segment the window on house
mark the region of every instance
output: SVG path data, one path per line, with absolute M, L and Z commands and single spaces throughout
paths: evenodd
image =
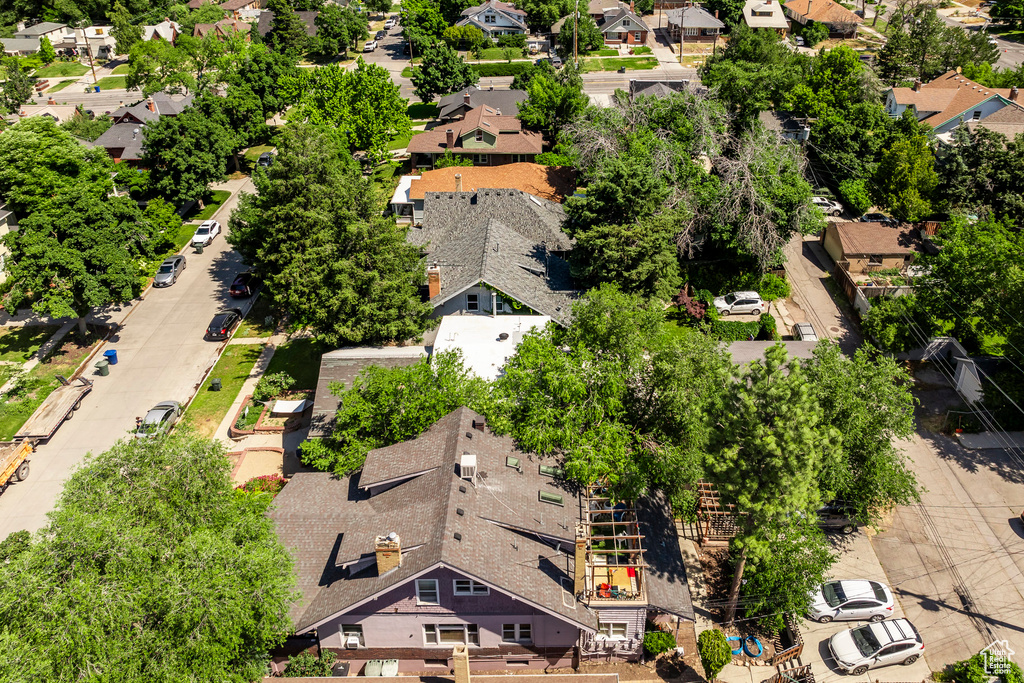
M 423 625 L 424 633 L 424 644 L 429 645 L 439 645 L 464 644 L 479 645 L 479 630 L 477 624 L 469 624 L 435 625 Z
M 479 295 L 475 294 L 467 294 L 467 311 L 479 311 Z
M 342 642 L 347 645 L 347 643 L 350 637 L 358 637 L 359 646 L 365 646 L 362 627 L 361 625 L 342 625 Z
M 503 624 L 502 629 L 502 638 L 503 642 L 532 642 L 532 624 Z
M 627 19 L 622 22 L 622 27 L 627 28 L 631 26 L 630 20 Z
M 982 114 L 981 110 L 975 110 L 972 115 L 972 120 L 976 121 L 981 119 Z
M 497 297 L 495 302 L 496 312 L 501 313 L 505 312 L 505 303 L 501 297 Z
M 438 645 L 438 638 L 437 627 L 434 625 L 423 625 L 424 643 L 428 645 Z
M 483 131 L 478 129 L 475 133 L 475 138 L 476 142 L 482 142 L 483 140 Z
M 614 639 L 625 639 L 628 632 L 628 624 L 623 622 L 613 622 L 611 623 L 599 623 L 598 635 L 605 638 Z
M 699 34 L 699 29 L 695 28 L 687 27 L 685 29 L 685 35 L 690 36 L 698 36 Z
M 496 23 L 496 17 L 492 14 L 487 14 L 484 18 L 484 22 L 487 23 L 492 24 Z
M 467 624 L 466 626 L 467 640 L 468 644 L 477 645 L 478 647 L 480 643 L 479 636 L 479 630 L 477 624 Z
M 458 596 L 485 596 L 489 595 L 489 588 L 483 584 L 472 580 L 464 579 L 454 579 L 454 594 Z
M 869 265 L 882 265 L 883 261 L 882 256 L 878 255 L 870 255 L 868 261 Z
M 438 582 L 434 579 L 417 579 L 415 586 L 418 604 L 439 604 Z
M 489 155 L 485 154 L 474 154 L 473 159 L 474 165 L 479 165 L 484 166 L 489 165 Z

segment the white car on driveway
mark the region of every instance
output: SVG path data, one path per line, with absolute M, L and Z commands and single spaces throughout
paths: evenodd
M 822 196 L 813 196 L 811 199 L 813 205 L 821 209 L 826 215 L 839 216 L 843 213 L 843 206 L 838 202 Z
M 208 246 L 221 231 L 221 227 L 218 221 L 212 220 L 208 220 L 201 224 L 197 229 L 191 241 L 192 246 L 200 245 L 203 246 Z
M 823 584 L 812 596 L 812 603 L 808 609 L 808 617 L 820 623 L 826 623 L 836 620 L 866 620 L 874 622 L 881 621 L 893 615 L 895 603 L 892 592 L 886 585 L 876 581 L 864 580 L 838 580 Z
M 859 676 L 874 668 L 895 664 L 910 665 L 917 661 L 924 649 L 924 642 L 916 629 L 907 619 L 896 619 L 871 624 L 837 633 L 828 640 L 828 648 L 838 668 L 848 674 Z
M 719 315 L 744 314 L 760 315 L 767 307 L 758 293 L 751 291 L 737 291 L 714 299 L 713 303 Z

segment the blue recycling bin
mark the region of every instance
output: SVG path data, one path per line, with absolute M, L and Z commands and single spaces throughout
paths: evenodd
M 110 365 L 116 365 L 118 361 L 117 356 L 117 352 L 113 349 L 109 349 L 111 350 L 104 351 L 102 355 L 108 361 Z
M 97 93 L 101 92 L 101 89 L 99 85 L 95 86 L 95 92 Z

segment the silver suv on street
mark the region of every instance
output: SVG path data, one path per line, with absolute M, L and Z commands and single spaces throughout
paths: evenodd
M 843 213 L 843 206 L 838 202 L 822 196 L 813 196 L 811 199 L 813 205 L 819 208 L 828 215 L 839 216 Z
M 737 291 L 714 299 L 713 303 L 719 315 L 744 314 L 760 315 L 767 307 L 758 293 L 751 291 Z
M 895 664 L 910 665 L 917 661 L 924 649 L 923 640 L 914 626 L 907 619 L 893 619 L 835 633 L 828 641 L 828 648 L 838 668 L 848 674 L 859 676 L 874 668 Z

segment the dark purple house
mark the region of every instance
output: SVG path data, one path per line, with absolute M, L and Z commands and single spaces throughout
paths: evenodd
M 652 610 L 693 619 L 675 528 L 665 506 L 648 501 L 636 510 L 612 506 L 593 489 L 580 496 L 563 487 L 557 467 L 516 449 L 511 439 L 490 433 L 479 414 L 462 407 L 438 421 L 418 439 L 371 451 L 361 471 L 342 479 L 326 473 L 297 473 L 277 497 L 272 515 L 283 543 L 294 555 L 301 598 L 291 613 L 297 635 L 315 635 L 321 647 L 333 650 L 358 673 L 369 660 L 397 659 L 402 672 L 448 672 L 455 643 L 468 646 L 471 667 L 476 670 L 572 666 L 586 656 L 633 659 L 640 653 L 645 619 Z M 610 529 L 623 538 L 631 528 L 635 539 L 607 542 L 590 539 Z M 639 545 L 653 521 L 658 548 L 645 552 Z

